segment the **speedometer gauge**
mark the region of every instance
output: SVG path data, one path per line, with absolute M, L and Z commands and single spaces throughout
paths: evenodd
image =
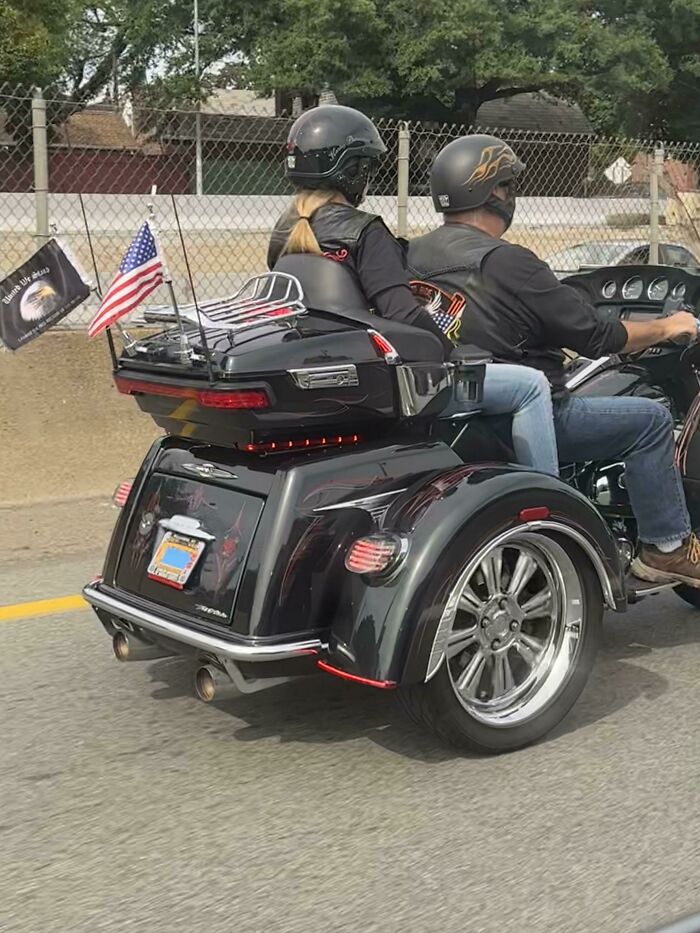
M 614 297 L 617 291 L 617 285 L 615 281 L 609 280 L 603 284 L 601 291 L 603 298 L 610 300 Z
M 674 299 L 681 300 L 685 297 L 686 291 L 686 285 L 682 282 L 675 285 L 672 292 L 672 296 Z
M 636 301 L 640 299 L 643 293 L 643 282 L 640 276 L 634 276 L 625 282 L 622 289 L 622 297 L 627 300 Z
M 662 301 L 667 297 L 669 290 L 669 281 L 665 278 L 661 277 L 652 281 L 648 288 L 647 294 L 650 300 L 655 301 Z

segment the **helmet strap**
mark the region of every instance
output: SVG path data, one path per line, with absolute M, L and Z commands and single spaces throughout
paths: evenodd
M 516 198 L 514 194 L 509 194 L 507 200 L 502 200 L 492 193 L 482 207 L 496 215 L 506 224 L 505 230 L 507 231 L 511 226 L 516 206 Z

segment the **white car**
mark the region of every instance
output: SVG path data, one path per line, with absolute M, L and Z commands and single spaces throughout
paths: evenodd
M 549 256 L 544 259 L 559 278 L 577 272 L 607 266 L 649 264 L 650 246 L 648 242 L 636 240 L 598 240 L 575 245 Z M 700 272 L 700 264 L 694 254 L 685 246 L 675 243 L 659 243 L 659 264 L 682 268 L 690 272 Z

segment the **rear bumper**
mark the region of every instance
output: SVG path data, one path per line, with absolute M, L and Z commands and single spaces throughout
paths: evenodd
M 99 583 L 93 583 L 83 588 L 83 596 L 92 607 L 107 614 L 117 622 L 123 621 L 153 634 L 218 657 L 240 662 L 264 662 L 284 660 L 317 654 L 326 647 L 320 639 L 313 638 L 297 641 L 271 644 L 246 641 L 234 641 L 199 631 L 163 618 L 151 612 L 137 608 L 101 591 Z

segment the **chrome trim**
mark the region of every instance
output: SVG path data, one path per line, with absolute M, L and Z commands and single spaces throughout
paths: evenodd
M 395 498 L 405 492 L 406 488 L 396 490 L 392 491 L 352 500 L 347 500 L 342 502 L 320 507 L 314 509 L 314 513 L 320 513 L 351 508 L 359 509 L 365 511 L 372 516 L 375 521 L 379 522 L 383 519 L 392 503 Z
M 187 516 L 179 515 L 174 515 L 169 518 L 161 519 L 157 524 L 166 531 L 170 531 L 181 535 L 198 539 L 203 541 L 210 542 L 215 540 L 215 536 L 203 529 L 199 520 Z
M 591 361 L 583 367 L 566 382 L 566 388 L 572 390 L 579 386 L 585 380 L 598 371 L 603 369 L 610 359 L 610 356 L 605 356 Z
M 326 647 L 318 638 L 311 638 L 301 641 L 275 645 L 259 644 L 236 644 L 221 638 L 191 629 L 181 624 L 168 621 L 150 612 L 136 608 L 101 592 L 93 586 L 87 585 L 83 590 L 83 596 L 92 607 L 114 615 L 117 620 L 123 620 L 151 632 L 219 657 L 237 661 L 260 662 L 282 660 L 317 653 Z
M 249 328 L 281 321 L 295 319 L 307 313 L 302 286 L 296 277 L 282 272 L 270 272 L 251 277 L 233 296 L 180 306 L 177 311 L 172 306 L 154 306 L 144 310 L 144 320 L 148 323 L 178 323 L 180 319 L 187 324 L 208 329 L 235 332 Z
M 297 386 L 303 390 L 309 390 L 336 387 L 353 386 L 359 386 L 359 380 L 355 363 L 354 364 L 333 365 L 291 370 L 287 371 Z
M 526 531 L 549 530 L 564 534 L 579 544 L 591 560 L 598 576 L 606 605 L 611 609 L 616 610 L 616 605 L 611 583 L 603 562 L 595 548 L 584 535 L 568 526 L 557 522 L 543 520 L 520 524 L 504 532 L 484 545 L 469 562 L 452 591 L 451 597 L 446 604 L 436 630 L 426 669 L 425 681 L 430 680 L 438 671 L 444 659 L 447 642 L 455 616 L 459 599 L 465 584 L 479 563 L 488 552 L 513 537 Z
M 546 529 L 564 534 L 579 544 L 591 560 L 598 575 L 606 605 L 612 610 L 616 610 L 616 603 L 611 582 L 604 563 L 594 545 L 581 533 L 567 525 L 557 522 L 544 520 L 525 523 L 527 528 L 534 530 Z
M 400 364 L 396 366 L 397 384 L 401 410 L 402 415 L 409 417 L 419 415 L 438 394 L 454 385 L 454 368 L 451 364 L 433 363 L 424 364 Z
M 193 463 L 183 463 L 182 469 L 198 475 L 203 478 L 224 479 L 236 479 L 237 477 L 235 473 L 219 468 L 210 463 L 203 463 L 199 464 Z

